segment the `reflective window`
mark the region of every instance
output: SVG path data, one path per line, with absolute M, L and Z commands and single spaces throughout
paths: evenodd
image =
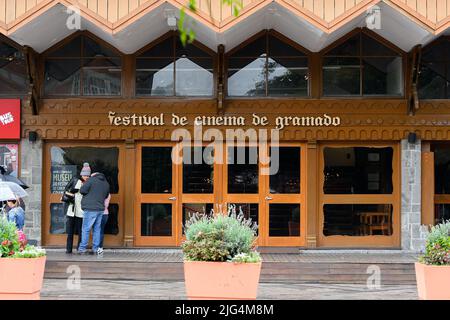
M 300 204 L 269 204 L 269 237 L 296 237 L 300 236 Z
M 142 150 L 141 193 L 172 193 L 172 160 L 171 156 L 172 152 L 172 147 L 143 147 Z
M 228 73 L 227 90 L 228 96 L 306 96 L 309 94 L 308 89 L 308 59 L 305 53 L 293 46 L 288 44 L 268 32 L 255 40 L 238 49 L 230 54 L 227 61 L 228 67 Z
M 258 149 L 257 147 L 230 147 L 228 150 L 228 158 L 227 162 L 228 170 L 228 193 L 233 194 L 258 194 L 258 176 L 259 172 Z
M 300 193 L 300 147 L 271 147 L 271 167 L 275 171 L 270 176 L 270 193 L 275 194 L 275 193 L 286 194 L 296 194 Z
M 177 36 L 171 36 L 141 53 L 136 59 L 136 94 L 140 96 L 212 96 L 214 92 L 214 57 L 194 44 L 187 44 L 185 48 L 179 40 Z
M 122 68 L 122 60 L 120 55 L 116 50 L 101 44 L 86 36 L 81 35 L 75 38 L 61 47 L 53 49 L 46 57 L 45 62 L 45 95 L 51 95 L 78 96 L 76 95 L 95 96 L 116 96 L 121 94 Z
M 110 203 L 108 209 L 109 213 L 108 214 L 108 219 L 106 224 L 104 233 L 108 235 L 118 235 L 119 233 L 119 205 L 114 203 Z
M 85 146 L 73 147 L 63 147 L 53 146 L 51 149 L 51 193 L 62 193 L 65 187 L 72 177 L 79 175 L 85 162 L 89 163 L 92 173 L 97 172 L 103 173 L 110 185 L 110 190 L 111 194 L 117 194 L 119 191 L 119 179 L 118 181 L 119 169 L 118 165 L 119 157 L 119 148 L 113 147 L 89 147 Z
M 146 203 L 141 203 L 141 236 L 172 236 L 172 204 L 160 204 L 154 203 L 150 204 Z
M 392 173 L 393 175 L 393 149 L 389 147 L 384 148 L 356 147 L 346 147 L 340 148 L 326 147 L 324 150 L 324 185 L 323 190 L 324 194 L 392 194 L 393 190 Z
M 450 203 L 448 204 L 435 204 L 435 208 L 434 223 L 437 224 L 450 220 Z
M 18 166 L 19 162 L 18 151 L 18 144 L 0 144 L 0 166 L 5 172 L 5 174 L 11 175 L 17 177 L 18 177 Z
M 0 95 L 12 95 L 16 94 L 18 95 L 27 93 L 28 87 L 27 65 L 26 65 L 25 56 L 22 51 L 10 45 L 4 41 L 0 41 Z
M 66 215 L 64 211 L 64 204 L 62 203 L 54 203 L 50 204 L 50 234 L 66 234 Z
M 335 235 L 344 236 L 364 236 L 383 235 L 388 236 L 392 235 L 392 210 L 393 208 L 391 204 L 327 204 L 323 206 L 324 214 L 324 223 L 323 232 L 324 236 L 331 236 Z
M 371 96 L 375 95 L 398 96 L 403 96 L 403 62 L 401 54 L 367 35 L 361 32 L 326 52 L 323 59 L 323 96 L 349 96 L 358 95 Z
M 437 145 L 433 146 L 434 158 L 435 183 L 435 194 L 450 194 L 450 145 L 446 145 Z
M 421 60 L 421 67 L 419 79 L 419 83 L 418 90 L 420 99 L 450 99 L 450 42 L 448 38 L 444 37 L 438 40 L 427 47 L 423 49 Z
M 214 177 L 214 170 L 213 147 L 197 147 L 193 148 L 183 148 L 183 193 L 190 194 L 209 194 L 213 193 Z

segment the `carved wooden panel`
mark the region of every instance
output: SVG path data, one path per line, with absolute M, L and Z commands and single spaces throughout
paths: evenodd
M 424 102 L 415 116 L 407 116 L 406 111 L 406 100 L 280 100 L 225 100 L 225 116 L 241 116 L 245 118 L 245 126 L 218 126 L 219 130 L 242 128 L 242 129 L 257 128 L 275 129 L 278 120 L 290 117 L 315 117 L 322 118 L 326 115 L 340 118 L 340 124 L 336 126 L 299 125 L 295 126 L 291 123 L 280 131 L 280 139 L 287 141 L 342 140 L 400 140 L 406 138 L 409 132 L 415 131 L 422 140 L 450 140 L 450 101 L 434 102 Z M 41 139 L 62 140 L 112 140 L 140 139 L 149 140 L 170 140 L 173 130 L 181 126 L 173 126 L 170 122 L 173 114 L 187 117 L 188 125 L 183 127 L 191 132 L 195 118 L 199 116 L 216 116 L 216 102 L 212 100 L 186 100 L 102 99 L 69 99 L 65 100 L 44 100 L 39 116 L 33 116 L 29 109 L 24 110 L 22 137 L 27 137 L 29 131 L 37 131 Z M 108 116 L 110 111 L 121 117 L 133 115 L 140 116 L 146 115 L 155 116 L 163 115 L 165 121 L 164 125 L 114 125 Z M 269 124 L 265 126 L 253 126 L 252 121 L 252 114 L 267 116 Z M 211 128 L 205 125 L 205 129 Z

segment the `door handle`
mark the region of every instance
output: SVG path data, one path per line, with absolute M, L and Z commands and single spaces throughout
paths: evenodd
M 268 200 L 273 200 L 273 198 L 269 196 L 267 196 L 266 195 L 265 200 L 270 201 Z
M 173 200 L 172 201 L 176 200 L 176 197 L 169 197 L 169 200 Z

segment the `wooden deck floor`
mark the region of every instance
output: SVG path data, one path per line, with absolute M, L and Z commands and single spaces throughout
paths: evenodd
M 370 276 L 379 271 L 381 283 L 385 285 L 415 285 L 414 263 L 418 257 L 414 254 L 396 253 L 326 253 L 279 254 L 271 253 L 263 254 L 263 264 L 260 283 L 324 283 L 347 284 L 366 284 Z M 63 279 L 69 276 L 70 266 L 76 266 L 80 268 L 82 279 L 101 280 L 183 281 L 184 277 L 181 251 L 176 250 L 137 251 L 105 251 L 104 257 L 70 255 L 57 251 L 49 251 L 46 267 L 45 279 Z

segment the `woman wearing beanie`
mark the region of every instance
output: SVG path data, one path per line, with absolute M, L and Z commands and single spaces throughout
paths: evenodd
M 84 163 L 79 177 L 74 177 L 68 184 L 65 189 L 65 195 L 62 200 L 65 200 L 65 206 L 67 221 L 66 227 L 67 233 L 66 253 L 71 254 L 73 247 L 73 242 L 74 234 L 78 234 L 78 240 L 77 251 L 81 241 L 81 232 L 83 216 L 83 211 L 81 208 L 81 201 L 83 196 L 79 191 L 83 184 L 88 180 L 91 175 L 91 169 L 88 163 Z

